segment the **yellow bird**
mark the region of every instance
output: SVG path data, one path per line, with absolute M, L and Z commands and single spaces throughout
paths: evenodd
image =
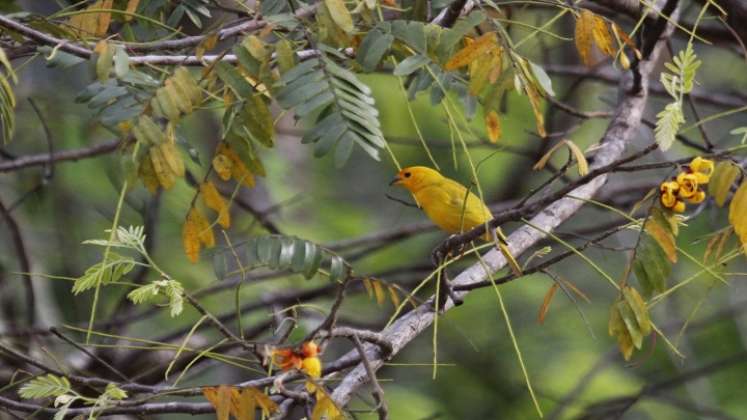
M 436 170 L 422 166 L 415 166 L 402 169 L 389 185 L 400 185 L 412 193 L 418 205 L 437 226 L 448 233 L 455 234 L 469 231 L 477 226 L 486 224 L 493 218 L 492 213 L 482 200 L 458 182 L 443 176 Z M 505 238 L 500 229 L 496 228 L 498 246 L 515 275 L 521 275 L 522 271 L 518 263 L 510 252 L 505 242 Z M 493 232 L 488 232 L 480 238 L 487 242 L 494 241 Z

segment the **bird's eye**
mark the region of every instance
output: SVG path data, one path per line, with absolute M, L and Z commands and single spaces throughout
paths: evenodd
M 411 173 L 409 172 L 405 172 L 404 176 L 407 178 L 409 178 L 411 175 Z

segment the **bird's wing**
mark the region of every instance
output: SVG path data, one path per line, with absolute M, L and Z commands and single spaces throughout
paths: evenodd
M 443 188 L 447 189 L 450 193 L 450 206 L 453 210 L 461 219 L 463 213 L 464 225 L 464 229 L 467 230 L 474 228 L 476 226 L 484 223 L 492 218 L 491 212 L 479 197 L 471 191 L 468 192 L 467 188 L 461 184 L 450 179 L 446 179 L 444 183 Z

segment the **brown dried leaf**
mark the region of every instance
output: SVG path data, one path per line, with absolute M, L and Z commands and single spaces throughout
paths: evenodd
M 546 293 L 539 311 L 538 318 L 538 323 L 542 324 L 549 309 L 550 304 L 559 287 L 557 282 L 554 282 L 551 286 Z
M 485 124 L 488 135 L 490 142 L 495 144 L 500 139 L 502 134 L 501 123 L 498 115 L 496 111 L 492 110 L 485 115 Z

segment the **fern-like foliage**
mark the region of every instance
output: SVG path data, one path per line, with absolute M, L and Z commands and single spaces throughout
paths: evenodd
M 696 72 L 702 63 L 697 57 L 692 47 L 692 43 L 688 43 L 686 48 L 675 56 L 672 62 L 665 63 L 666 71 L 661 73 L 660 80 L 665 89 L 674 101 L 668 104 L 657 116 L 655 132 L 655 138 L 661 149 L 666 150 L 671 147 L 681 126 L 685 121 L 682 105 L 684 95 L 691 92 L 694 86 Z
M 680 127 L 685 121 L 681 105 L 682 104 L 676 101 L 666 105 L 666 107 L 658 114 L 655 129 L 655 137 L 657 142 L 662 150 L 666 150 L 670 148 L 675 139 Z
M 16 99 L 8 79 L 17 84 L 17 77 L 13 69 L 11 64 L 2 48 L 0 48 L 0 63 L 4 69 L 6 74 L 0 73 L 0 125 L 2 129 L 2 138 L 5 143 L 11 138 L 15 125 L 14 109 L 16 105 Z
M 237 265 L 236 254 L 242 267 L 247 268 L 266 267 L 274 271 L 286 271 L 303 275 L 306 279 L 310 279 L 320 272 L 326 273 L 330 281 L 339 282 L 344 280 L 350 275 L 352 268 L 343 258 L 331 251 L 313 242 L 291 236 L 277 235 L 266 235 L 249 238 L 246 242 L 236 245 L 233 249 L 225 248 L 214 253 L 214 267 L 217 277 L 221 279 L 235 272 L 234 265 Z
M 179 281 L 168 279 L 164 279 L 155 281 L 132 290 L 127 296 L 133 303 L 138 304 L 154 301 L 157 297 L 164 297 L 167 299 L 171 317 L 178 316 L 183 311 L 184 291 L 183 287 Z
M 67 378 L 58 376 L 52 374 L 48 374 L 43 376 L 39 376 L 25 383 L 18 391 L 20 396 L 25 399 L 32 399 L 52 397 L 56 397 L 70 392 L 71 385 Z
M 322 56 L 305 61 L 284 74 L 276 98 L 279 104 L 285 108 L 294 110 L 296 117 L 301 118 L 321 110 L 314 127 L 303 136 L 302 143 L 315 143 L 314 155 L 318 157 L 325 155 L 334 147 L 335 151 L 335 162 L 338 167 L 343 166 L 352 152 L 355 143 L 374 159 L 379 160 L 379 149 L 386 145 L 380 126 L 377 109 L 369 87 L 360 81 L 352 72 L 343 68 L 327 57 Z

